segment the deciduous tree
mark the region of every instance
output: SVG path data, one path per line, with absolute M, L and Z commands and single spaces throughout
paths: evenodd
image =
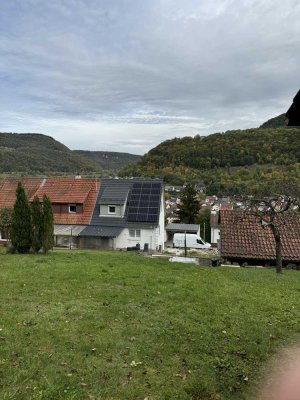
M 42 246 L 43 230 L 43 209 L 37 196 L 35 196 L 31 207 L 32 223 L 32 248 L 35 253 L 38 253 Z

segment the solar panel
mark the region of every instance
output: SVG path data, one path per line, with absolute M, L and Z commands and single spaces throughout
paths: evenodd
M 139 183 L 134 183 L 131 190 L 128 198 L 127 209 L 127 220 L 130 222 L 149 222 L 154 223 L 158 221 L 160 208 L 160 199 L 161 195 L 162 187 L 161 183 L 157 182 L 148 182 L 146 183 L 143 182 Z

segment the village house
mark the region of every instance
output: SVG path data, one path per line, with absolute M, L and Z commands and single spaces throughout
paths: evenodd
M 165 214 L 163 182 L 161 180 L 141 179 L 103 179 L 101 184 L 90 225 L 80 233 L 82 247 L 93 248 L 120 249 L 130 247 L 148 248 L 152 250 L 163 250 L 165 239 L 164 222 Z
M 163 182 L 159 180 L 143 179 L 105 179 L 101 181 L 97 179 L 88 179 L 78 176 L 70 178 L 9 178 L 0 180 L 0 209 L 5 207 L 12 208 L 14 204 L 17 185 L 20 180 L 30 201 L 31 203 L 36 195 L 41 202 L 45 193 L 50 199 L 52 204 L 54 219 L 54 238 L 55 246 L 62 247 L 96 249 L 121 249 L 136 246 L 153 250 L 163 250 L 165 238 L 164 223 L 165 214 Z
M 59 177 L 51 178 L 47 178 L 43 179 L 38 189 L 33 193 L 29 199 L 31 203 L 36 195 L 42 203 L 43 194 L 48 196 L 51 201 L 52 205 L 54 220 L 54 240 L 55 246 L 75 248 L 80 247 L 79 238 L 79 233 L 89 225 L 94 208 L 96 199 L 100 184 L 99 179 L 86 179 L 79 176 L 68 178 Z
M 29 199 L 37 190 L 41 184 L 43 180 L 42 178 L 7 177 L 2 177 L 4 178 L 0 178 L 0 210 L 7 208 L 12 208 L 15 202 L 16 198 L 16 191 L 18 183 L 21 182 L 24 188 L 26 194 Z M 0 232 L 0 243 L 6 243 L 8 238 L 4 234 L 4 232 Z
M 219 213 L 220 244 L 221 256 L 228 262 L 246 263 L 260 265 L 271 265 L 275 264 L 275 243 L 274 238 L 270 229 L 262 224 L 259 218 L 251 214 L 238 210 L 226 210 Z M 282 256 L 284 265 L 291 264 L 300 264 L 300 213 L 291 211 L 286 213 L 283 217 L 285 223 L 280 227 L 282 244 Z

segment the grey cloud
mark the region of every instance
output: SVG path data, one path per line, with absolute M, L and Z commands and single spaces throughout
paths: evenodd
M 295 0 L 282 1 L 276 0 L 220 0 L 214 1 L 147 0 L 140 2 L 129 0 L 104 1 L 58 0 L 46 2 L 39 0 L 13 1 L 0 3 L 0 73 L 1 79 L 0 104 L 2 112 L 1 130 L 28 131 L 30 127 L 47 134 L 53 134 L 72 148 L 75 141 L 70 139 L 69 130 L 77 131 L 78 124 L 85 127 L 93 141 L 93 146 L 145 151 L 162 140 L 175 136 L 213 133 L 222 130 L 257 126 L 266 119 L 286 110 L 299 87 L 300 41 L 300 4 Z M 84 137 L 75 139 L 77 148 L 86 148 Z

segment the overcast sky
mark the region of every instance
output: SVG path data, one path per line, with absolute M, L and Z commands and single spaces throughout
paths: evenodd
M 300 0 L 66 0 L 0 0 L 0 132 L 34 132 L 48 134 L 73 149 L 122 151 L 142 154 L 162 141 L 176 136 L 203 135 L 225 130 L 259 126 L 262 122 L 287 110 L 300 85 Z

